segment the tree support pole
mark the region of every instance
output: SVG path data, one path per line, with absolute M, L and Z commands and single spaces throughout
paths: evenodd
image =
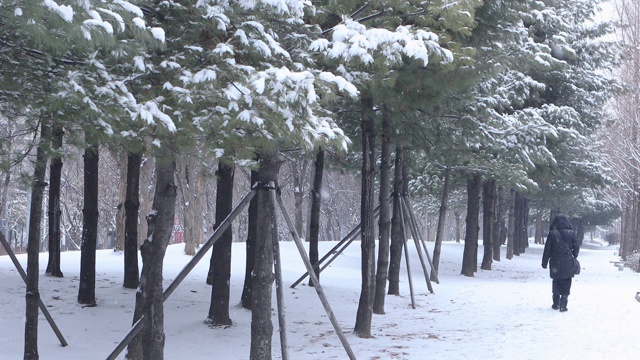
M 56 335 L 62 347 L 64 347 L 68 345 L 62 334 L 42 301 L 41 298 L 38 298 L 38 305 L 40 309 Z M 7 252 L 15 267 L 19 273 L 25 283 L 26 283 L 26 273 L 17 259 L 14 253 L 6 239 L 0 231 L 0 242 Z
M 274 261 L 274 265 L 276 288 L 276 294 L 278 314 L 280 339 L 281 343 L 281 352 L 283 360 L 288 360 L 289 358 L 288 353 L 286 323 L 285 318 L 283 284 L 282 277 L 280 252 L 279 245 L 277 220 L 276 215 L 276 196 L 275 191 L 270 190 L 270 198 L 273 209 L 272 224 L 272 241 Z M 269 189 L 275 189 L 275 185 L 272 180 L 269 184 Z
M 408 208 L 408 204 L 402 199 L 403 206 L 401 208 L 402 213 L 403 211 L 403 216 L 407 222 L 411 232 L 421 264 L 424 274 L 428 289 L 432 293 L 434 293 L 432 285 L 430 279 L 426 264 L 420 243 L 415 225 L 411 219 L 410 212 Z
M 412 278 L 411 271 L 408 248 L 407 239 L 406 223 L 404 217 L 402 207 L 402 198 L 398 198 L 398 201 L 400 201 L 400 215 L 402 227 L 402 231 L 403 235 L 402 234 L 403 245 L 405 256 L 410 293 L 412 308 L 416 310 L 416 306 Z
M 414 231 L 417 237 L 415 238 L 419 239 L 423 246 L 432 272 L 435 276 L 434 282 L 439 284 L 439 280 L 430 255 L 427 248 L 425 241 L 421 234 L 418 230 L 417 223 L 416 219 L 408 198 L 404 198 L 406 206 L 408 210 Z
M 334 261 L 361 233 L 361 224 L 358 224 L 355 228 L 340 241 L 320 259 L 317 263 L 313 264 L 313 268 L 319 267 L 319 274 Z M 307 271 L 297 280 L 289 287 L 294 288 L 308 276 L 309 272 Z M 374 211 L 374 217 L 379 216 L 379 206 Z M 326 259 L 330 259 L 327 263 L 321 267 L 318 266 L 323 263 Z M 343 245 L 342 249 L 336 250 Z
M 166 301 L 173 292 L 197 264 L 205 255 L 208 250 L 216 243 L 232 222 L 244 209 L 249 203 L 256 193 L 255 189 L 247 193 L 236 207 L 223 221 L 216 229 L 208 240 L 202 246 L 163 293 L 163 301 Z M 135 337 L 141 331 L 144 326 L 144 316 L 142 316 L 134 325 L 125 337 L 107 358 L 107 360 L 114 360 Z
M 279 193 L 277 194 L 277 201 L 294 240 L 301 257 L 316 291 L 324 307 L 325 311 L 331 322 L 344 348 L 348 355 L 349 359 L 355 360 L 356 358 L 347 340 L 338 323 L 315 273 L 312 265 L 304 248 L 304 246 L 297 233 L 290 217 L 286 209 Z M 277 190 L 271 190 L 275 192 Z

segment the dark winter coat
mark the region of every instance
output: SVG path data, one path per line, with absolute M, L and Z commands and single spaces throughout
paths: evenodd
M 569 220 L 565 215 L 557 215 L 551 225 L 545 245 L 542 260 L 542 267 L 546 268 L 549 263 L 550 277 L 553 279 L 566 279 L 574 277 L 573 264 L 573 257 L 577 258 L 580 250 L 580 244 L 573 230 Z

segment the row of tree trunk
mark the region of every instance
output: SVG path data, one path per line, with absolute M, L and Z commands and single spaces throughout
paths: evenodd
M 361 337 L 371 337 L 371 313 L 384 314 L 384 294 L 399 294 L 399 274 L 404 238 L 400 199 L 408 193 L 408 168 L 405 164 L 404 147 L 396 142 L 393 183 L 391 183 L 392 138 L 383 136 L 380 173 L 380 218 L 378 224 L 380 243 L 376 269 L 375 246 L 374 188 L 376 168 L 375 145 L 376 137 L 372 114 L 362 122 L 363 138 L 362 199 L 361 208 L 362 288 L 354 332 Z M 137 259 L 140 174 L 142 153 L 132 152 L 128 153 L 124 213 L 125 287 L 140 287 L 137 297 L 134 324 L 143 314 L 146 320 L 144 329 L 138 340 L 131 343 L 128 353 L 129 359 L 161 359 L 164 343 L 162 303 L 162 261 L 171 236 L 177 192 L 175 183 L 176 169 L 175 154 L 169 150 L 156 160 L 156 187 L 152 210 L 148 218 L 147 237 L 140 249 L 144 263 L 139 282 Z M 270 358 L 270 341 L 273 330 L 271 322 L 271 289 L 273 281 L 272 220 L 275 210 L 265 191 L 260 191 L 249 207 L 246 274 L 241 302 L 244 307 L 252 310 L 252 358 Z M 484 252 L 482 269 L 490 269 L 492 260 L 499 260 L 499 248 L 505 232 L 504 219 L 506 207 L 494 180 L 483 180 L 479 174 L 468 180 L 467 230 L 462 270 L 463 275 L 472 276 L 478 267 L 477 258 L 480 204 L 482 198 Z M 95 306 L 95 258 L 97 227 L 97 202 L 98 152 L 88 141 L 84 159 L 85 204 L 80 287 L 77 301 L 83 304 Z M 229 325 L 229 286 L 232 233 L 229 228 L 214 246 L 207 282 L 212 285 L 211 304 L 207 317 L 212 325 Z M 528 207 L 526 198 L 512 191 L 508 244 L 516 255 L 524 252 L 527 242 L 526 230 Z M 323 150 L 317 152 L 310 210 L 309 233 L 311 263 L 317 263 L 317 253 L 324 156 Z M 231 211 L 234 182 L 234 167 L 219 163 L 215 224 L 222 222 Z M 277 183 L 280 164 L 277 150 L 260 152 L 258 159 L 260 170 L 252 172 L 251 184 Z M 442 197 L 431 278 L 436 278 L 447 208 L 448 188 L 451 170 L 446 168 L 444 189 Z M 62 164 L 60 159 L 53 158 L 51 164 L 51 184 L 49 209 L 50 232 L 54 234 L 59 206 L 59 191 L 55 192 Z M 31 210 L 39 208 L 37 201 L 41 202 L 45 171 L 47 159 L 43 152 L 36 168 Z M 59 273 L 59 239 L 52 235 L 50 247 L 53 251 L 47 273 L 54 275 Z M 33 319 L 28 314 L 25 335 L 30 341 L 25 343 L 25 359 L 28 349 L 37 356 L 37 340 L 33 332 Z M 55 130 L 49 139 L 49 130 L 44 123 L 42 130 L 42 142 L 52 140 L 55 148 L 60 148 L 62 133 Z M 34 279 L 32 263 L 27 298 L 37 296 L 37 271 Z M 40 241 L 30 241 L 30 262 L 39 249 L 32 249 Z M 363 113 L 371 112 L 371 104 L 363 97 Z M 383 121 L 383 133 L 388 135 L 390 127 L 388 121 Z M 33 225 L 30 234 L 39 234 L 39 229 Z M 31 214 L 39 219 L 42 215 Z

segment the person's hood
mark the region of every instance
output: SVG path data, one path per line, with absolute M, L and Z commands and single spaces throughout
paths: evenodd
M 554 219 L 551 228 L 560 230 L 563 229 L 567 229 L 572 230 L 572 226 L 569 220 L 565 215 L 562 214 L 558 214 Z

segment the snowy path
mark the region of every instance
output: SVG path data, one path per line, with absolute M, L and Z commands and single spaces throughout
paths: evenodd
M 633 297 L 640 288 L 640 275 L 629 270 L 619 271 L 610 261 L 617 260 L 614 247 L 585 246 L 579 255 L 584 271 L 574 280 L 567 313 L 560 313 L 551 309 L 551 282 L 547 271 L 540 267 L 542 248 L 533 244 L 524 255 L 505 260 L 494 262 L 492 271 L 479 271 L 473 279 L 459 275 L 463 244 L 444 243 L 439 284 L 433 284 L 435 294 L 429 293 L 414 247 L 410 258 L 417 308 L 412 310 L 406 273 L 402 275 L 401 296 L 388 296 L 386 302 L 386 315 L 373 315 L 372 339 L 359 339 L 352 334 L 360 291 L 360 243 L 354 243 L 320 277 L 332 308 L 358 359 L 636 359 L 640 351 L 640 330 L 635 324 L 640 318 L 640 303 Z M 63 279 L 41 276 L 40 281 L 42 297 L 70 346 L 62 348 L 43 317 L 40 324 L 39 351 L 42 359 L 71 360 L 104 359 L 125 335 L 131 323 L 134 291 L 120 287 L 122 254 L 99 250 L 97 270 L 97 308 L 83 308 L 76 304 L 79 253 L 62 253 Z M 204 282 L 208 260 L 195 268 L 166 304 L 166 359 L 211 359 L 249 359 L 250 312 L 234 306 L 231 315 L 234 325 L 226 329 L 211 329 L 204 324 L 209 305 L 210 289 Z M 304 272 L 294 243 L 283 242 L 282 251 L 289 355 L 291 359 L 346 359 L 346 355 L 313 288 L 300 284 L 295 290 L 287 287 Z M 24 286 L 8 257 L 0 257 L 0 360 L 21 359 L 23 350 L 24 322 Z M 236 243 L 234 247 L 231 304 L 238 304 L 244 275 L 244 244 Z M 170 247 L 165 266 L 167 284 L 182 268 L 189 258 L 181 254 L 180 245 Z M 277 320 L 274 316 L 273 359 L 280 359 Z M 335 244 L 321 243 L 321 255 Z M 41 267 L 45 267 L 47 256 L 42 254 Z M 24 265 L 27 258 L 21 254 L 20 259 Z

